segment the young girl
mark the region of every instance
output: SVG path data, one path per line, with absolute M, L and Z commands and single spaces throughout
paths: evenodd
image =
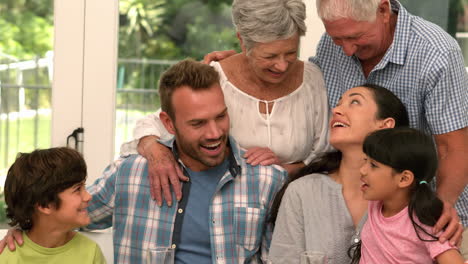
M 435 260 L 441 264 L 448 263 L 452 264 L 463 263 L 463 259 L 457 249 L 446 242 L 442 244 L 437 241 L 438 237 L 431 232 L 432 228 L 442 213 L 443 205 L 431 189 L 429 185 L 436 172 L 437 166 L 437 157 L 432 138 L 414 129 L 405 128 L 382 129 L 372 133 L 364 141 L 363 150 L 367 157 L 365 164 L 360 168 L 362 185 L 361 189 L 365 199 L 369 200 L 368 213 L 368 219 L 362 230 L 360 250 L 356 248 L 353 260 L 356 264 L 360 257 L 359 263 L 431 263 Z

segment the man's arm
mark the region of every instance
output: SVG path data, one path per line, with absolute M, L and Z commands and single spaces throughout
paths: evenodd
M 435 232 L 442 230 L 450 214 L 457 219 L 456 210 L 453 208 L 458 198 L 463 191 L 468 181 L 468 127 L 465 128 L 439 135 L 435 135 L 438 153 L 439 163 L 439 168 L 437 176 L 437 192 L 438 196 L 444 203 L 444 213 L 435 226 Z M 441 236 L 442 241 L 454 234 L 450 240 L 451 244 L 455 245 L 457 240 L 461 237 L 461 233 L 463 232 L 463 228 L 460 223 L 452 220 L 446 230 Z
M 138 153 L 148 160 L 148 174 L 151 187 L 150 189 L 151 195 L 156 201 L 159 206 L 161 206 L 163 201 L 162 197 L 164 194 L 164 198 L 169 206 L 173 204 L 170 185 L 172 185 L 177 200 L 182 199 L 182 194 L 180 180 L 188 181 L 188 177 L 184 176 L 182 171 L 169 148 L 158 142 L 156 136 L 146 136 L 141 138 L 138 144 Z
M 104 171 L 101 177 L 97 179 L 94 183 L 87 188 L 88 192 L 92 195 L 92 200 L 90 201 L 87 209 L 91 222 L 88 226 L 84 227 L 84 229 L 104 229 L 112 226 L 112 218 L 114 211 L 116 191 L 115 190 L 116 179 L 119 172 L 120 167 L 125 160 L 126 159 L 118 159 L 108 166 Z
M 437 194 L 441 199 L 454 205 L 468 182 L 468 127 L 450 132 L 445 134 L 435 135 L 437 146 L 439 161 L 439 168 L 437 178 Z

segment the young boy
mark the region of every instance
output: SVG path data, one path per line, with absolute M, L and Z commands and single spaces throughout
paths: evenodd
M 5 250 L 0 256 L 0 263 L 65 263 L 70 264 L 77 263 L 81 264 L 90 263 L 106 263 L 100 248 L 95 242 L 72 230 L 79 227 L 88 225 L 90 221 L 87 211 L 87 207 L 91 197 L 85 188 L 86 172 L 86 165 L 81 155 L 74 150 L 67 148 L 52 148 L 43 150 L 36 150 L 31 153 L 21 153 L 9 170 L 5 184 L 5 199 L 7 206 L 7 217 L 11 220 L 9 225 L 22 227 L 23 232 L 24 244 L 13 251 Z

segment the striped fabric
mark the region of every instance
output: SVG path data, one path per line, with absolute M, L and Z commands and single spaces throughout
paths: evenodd
M 92 222 L 90 229 L 114 228 L 114 257 L 115 263 L 144 263 L 146 250 L 153 247 L 170 247 L 177 248 L 176 230 L 175 223 L 179 214 L 183 214 L 182 202 L 169 207 L 165 203 L 161 208 L 151 199 L 146 159 L 137 155 L 133 155 L 120 159 L 105 169 L 104 175 L 88 188 L 93 197 L 88 209 Z M 286 172 L 279 166 L 249 166 L 242 157 L 243 152 L 234 141 L 230 139 L 231 152 L 229 168 L 219 182 L 210 207 L 210 236 L 212 249 L 212 263 L 258 263 L 267 256 L 271 238 L 271 226 L 264 224 L 274 197 L 286 178 Z M 171 147 L 174 142 L 168 142 Z
M 323 71 L 329 99 L 329 106 L 334 107 L 343 93 L 350 88 L 367 83 L 377 84 L 387 88 L 397 95 L 403 102 L 408 110 L 411 126 L 432 134 L 443 134 L 463 128 L 468 125 L 468 75 L 465 68 L 462 54 L 457 42 L 439 27 L 419 17 L 409 14 L 399 2 L 391 0 L 393 11 L 398 13 L 397 25 L 394 36 L 394 41 L 380 62 L 371 72 L 367 79 L 363 73 L 359 60 L 354 56 L 349 57 L 345 55 L 340 47 L 334 44 L 332 40 L 327 34 L 323 35 L 317 49 L 317 55 L 308 59 L 317 64 Z M 464 225 L 468 227 L 468 186 L 460 197 L 456 207 Z

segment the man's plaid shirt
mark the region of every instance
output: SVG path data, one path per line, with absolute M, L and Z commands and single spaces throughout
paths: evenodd
M 143 263 L 145 258 L 147 249 L 155 247 L 171 247 L 176 248 L 179 240 L 179 233 L 186 201 L 182 200 L 170 207 L 165 204 L 160 208 L 151 197 L 146 159 L 138 155 L 133 155 L 120 159 L 105 169 L 104 175 L 88 188 L 93 197 L 88 209 L 92 224 L 87 228 L 94 229 L 101 229 L 113 226 L 114 259 L 116 263 Z M 258 263 L 262 259 L 266 258 L 271 239 L 271 226 L 266 221 L 272 203 L 276 193 L 281 187 L 287 176 L 287 172 L 278 166 L 253 166 L 246 164 L 245 159 L 241 158 L 245 152 L 230 138 L 229 168 L 220 180 L 210 206 L 209 216 L 211 220 L 210 225 L 210 234 L 212 257 L 212 263 Z M 189 184 L 184 184 L 182 196 L 186 198 Z M 169 142 L 168 146 L 172 147 L 174 142 Z

